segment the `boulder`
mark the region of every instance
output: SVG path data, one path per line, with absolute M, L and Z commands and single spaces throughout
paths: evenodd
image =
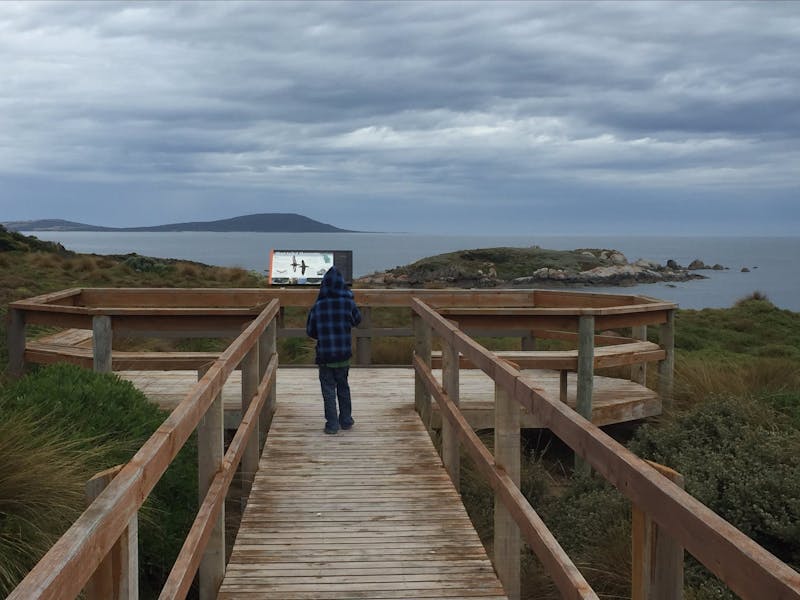
M 626 265 L 628 261 L 626 257 L 622 253 L 618 252 L 613 252 L 609 258 L 611 262 L 615 265 Z
M 660 268 L 660 264 L 656 262 L 645 259 L 638 259 L 634 264 L 634 265 L 644 269 L 655 270 Z
M 726 268 L 720 264 L 716 263 L 710 268 L 713 270 L 723 270 Z
M 676 270 L 681 268 L 679 264 L 674 260 L 670 259 L 666 261 L 666 266 L 671 269 Z
M 687 268 L 690 270 L 708 269 L 709 268 L 703 261 L 699 259 L 696 259 L 691 262 Z
M 750 269 L 746 267 L 742 267 L 741 270 L 742 273 L 746 273 L 750 272 Z

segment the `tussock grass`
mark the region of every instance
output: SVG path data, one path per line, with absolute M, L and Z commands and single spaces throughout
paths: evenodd
M 59 256 L 51 253 L 41 252 L 34 252 L 30 258 L 30 262 L 34 267 L 48 269 L 54 269 L 69 261 L 62 261 Z
M 200 275 L 200 270 L 197 265 L 192 264 L 188 263 L 178 263 L 176 266 L 177 275 L 183 278 L 188 278 L 195 279 Z
M 674 393 L 676 408 L 687 408 L 695 404 L 704 402 L 709 398 L 717 396 L 751 397 L 759 395 L 780 393 L 792 390 L 800 390 L 800 363 L 794 360 L 779 358 L 750 358 L 745 360 L 734 357 L 720 357 L 711 359 L 689 356 L 679 356 L 675 369 L 675 388 Z
M 0 529 L 0 596 L 5 597 L 81 513 L 85 507 L 84 490 L 86 481 L 101 469 L 108 445 L 100 445 L 90 438 L 76 439 L 60 428 L 25 410 L 10 410 L 0 403 L 0 411 L 5 416 L 0 421 Z

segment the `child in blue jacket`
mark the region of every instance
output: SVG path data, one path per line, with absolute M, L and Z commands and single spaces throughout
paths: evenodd
M 340 428 L 344 430 L 350 429 L 353 425 L 350 389 L 348 379 L 350 360 L 352 355 L 351 336 L 351 327 L 359 325 L 361 321 L 361 313 L 355 303 L 352 291 L 347 288 L 342 275 L 335 267 L 331 267 L 324 275 L 316 301 L 308 315 L 306 329 L 307 335 L 317 340 L 316 349 L 316 362 L 319 366 L 319 376 L 324 404 L 325 421 L 325 434 L 336 434 Z

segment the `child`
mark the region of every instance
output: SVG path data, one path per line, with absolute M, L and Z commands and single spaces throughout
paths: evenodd
M 361 314 L 355 303 L 352 291 L 347 288 L 342 275 L 334 266 L 325 273 L 320 288 L 318 297 L 307 317 L 306 331 L 309 336 L 317 340 L 316 349 L 316 362 L 319 366 L 319 376 L 324 404 L 325 421 L 325 434 L 336 434 L 340 427 L 344 430 L 350 429 L 354 423 L 351 412 L 351 399 L 348 378 L 350 359 L 352 355 L 351 340 L 351 326 L 357 326 L 361 321 Z M 338 396 L 338 417 L 337 414 L 337 394 Z

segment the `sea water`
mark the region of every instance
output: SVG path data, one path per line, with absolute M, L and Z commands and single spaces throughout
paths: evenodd
M 593 291 L 627 291 L 676 302 L 683 308 L 729 307 L 738 299 L 757 290 L 766 294 L 778 307 L 800 312 L 800 237 L 749 237 L 571 236 L 439 235 L 394 233 L 284 233 L 218 232 L 29 232 L 41 239 L 60 242 L 69 249 L 81 253 L 110 254 L 136 253 L 147 256 L 184 259 L 220 266 L 236 267 L 266 273 L 270 249 L 337 250 L 352 250 L 355 277 L 407 264 L 428 256 L 457 250 L 500 246 L 523 247 L 538 246 L 551 249 L 602 248 L 620 250 L 632 261 L 642 257 L 663 264 L 670 258 L 685 266 L 697 258 L 710 265 L 718 263 L 728 268 L 722 271 L 699 271 L 709 279 L 667 284 L 642 284 L 625 288 L 592 286 Z M 751 272 L 741 272 L 745 266 Z

